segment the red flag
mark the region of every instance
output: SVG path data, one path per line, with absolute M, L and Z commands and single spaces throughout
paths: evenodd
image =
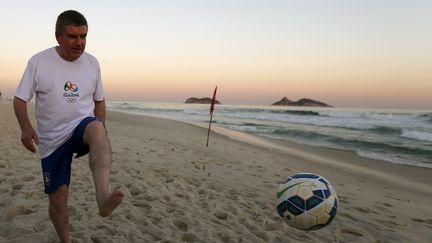
M 216 86 L 214 91 L 213 96 L 211 101 L 210 114 L 213 113 L 214 109 L 215 102 L 216 98 L 217 86 Z

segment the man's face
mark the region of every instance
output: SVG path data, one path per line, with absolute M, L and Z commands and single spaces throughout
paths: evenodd
M 73 61 L 77 59 L 81 56 L 84 51 L 86 43 L 87 30 L 87 26 L 84 25 L 80 26 L 66 25 L 62 34 L 56 33 L 56 38 L 59 45 L 59 53 L 61 57 L 69 61 Z

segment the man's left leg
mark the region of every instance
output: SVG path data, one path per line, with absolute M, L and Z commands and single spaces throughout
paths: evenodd
M 102 122 L 96 120 L 91 122 L 86 126 L 83 138 L 84 144 L 89 146 L 90 152 L 90 165 L 96 190 L 96 198 L 99 208 L 99 212 L 102 217 L 106 217 L 110 215 L 116 207 L 120 205 L 123 199 L 124 195 L 121 191 L 117 190 L 110 192 L 108 191 L 109 177 L 111 169 L 112 157 L 112 151 L 110 142 L 104 126 L 103 126 Z
M 67 204 L 68 198 L 68 188 L 66 185 L 62 185 L 54 192 L 48 194 L 49 198 L 49 215 L 52 222 L 54 226 L 59 238 L 62 243 L 67 243 L 71 242 L 68 230 L 68 218 L 69 220 Z

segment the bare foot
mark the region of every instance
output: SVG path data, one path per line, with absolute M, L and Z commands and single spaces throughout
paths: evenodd
M 124 195 L 121 191 L 117 190 L 114 190 L 108 198 L 103 202 L 101 204 L 99 207 L 99 210 L 100 216 L 105 217 L 110 216 L 111 214 L 117 206 L 119 206 L 122 202 Z

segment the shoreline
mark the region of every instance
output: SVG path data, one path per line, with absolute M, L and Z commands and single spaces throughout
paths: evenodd
M 432 170 L 412 168 L 361 158 L 354 153 L 285 143 L 279 144 L 282 148 L 289 147 L 286 151 L 275 148 L 250 144 L 254 142 L 273 143 L 277 145 L 278 141 L 244 138 L 248 143 L 232 139 L 230 134 L 222 134 L 212 130 L 209 147 L 205 147 L 207 129 L 192 124 L 166 119 L 108 111 L 106 125 L 114 154 L 109 186 L 118 187 L 125 193 L 124 201 L 109 218 L 98 217 L 93 181 L 86 155 L 73 161 L 69 200 L 70 233 L 74 241 L 79 242 L 244 242 L 426 242 L 432 238 L 432 191 L 431 186 Z M 47 197 L 43 192 L 43 184 L 38 155 L 26 151 L 20 143 L 20 129 L 13 112 L 12 102 L 0 102 L 0 131 L 3 135 L 0 141 L 0 174 L 0 242 L 58 242 L 55 231 L 49 219 Z M 317 231 L 301 231 L 291 228 L 278 216 L 275 206 L 275 195 L 280 183 L 288 176 L 300 172 L 313 172 L 325 177 L 335 188 L 340 202 L 337 216 L 329 226 Z M 30 118 L 33 124 L 34 107 L 29 105 Z

